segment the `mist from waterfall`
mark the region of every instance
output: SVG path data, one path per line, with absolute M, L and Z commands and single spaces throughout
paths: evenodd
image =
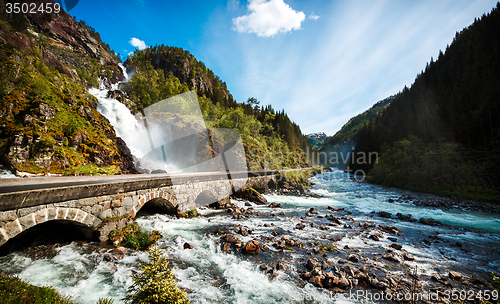
M 139 172 L 183 172 L 242 171 L 246 170 L 246 161 L 244 155 L 244 149 L 238 131 L 230 129 L 221 129 L 207 130 L 195 91 L 186 92 L 160 101 L 146 108 L 142 111 L 134 115 L 125 105 L 116 99 L 108 97 L 110 91 L 115 91 L 130 78 L 124 66 L 120 64 L 125 77 L 123 81 L 116 84 L 106 85 L 106 79 L 100 79 L 100 89 L 93 88 L 88 91 L 98 99 L 97 110 L 106 117 L 114 128 L 117 136 L 121 137 L 125 142 L 135 158 L 135 163 Z

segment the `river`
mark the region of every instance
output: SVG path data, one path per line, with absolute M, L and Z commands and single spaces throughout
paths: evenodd
M 302 270 L 306 259 L 314 255 L 311 250 L 321 244 L 334 244 L 338 251 L 327 252 L 325 257 L 334 263 L 351 251 L 368 258 L 367 264 L 374 269 L 386 270 L 386 275 L 404 275 L 405 269 L 417 266 L 422 277 L 445 273 L 452 268 L 467 277 L 477 275 L 487 277 L 489 272 L 500 272 L 500 220 L 498 214 L 473 211 L 463 212 L 452 206 L 448 208 L 434 208 L 416 205 L 413 200 L 422 198 L 440 200 L 433 197 L 352 181 L 349 175 L 336 170 L 330 173 L 323 173 L 312 178 L 312 192 L 323 196 L 322 198 L 300 197 L 271 194 L 265 196 L 269 202 L 281 203 L 283 208 L 274 209 L 253 205 L 253 214 L 244 219 L 236 219 L 225 211 L 202 209 L 200 218 L 181 219 L 157 214 L 139 214 L 137 221 L 143 231 L 159 230 L 163 237 L 159 242 L 171 262 L 180 287 L 186 289 L 193 303 L 326 303 L 356 303 L 353 299 L 335 298 L 327 290 L 302 280 L 297 272 Z M 130 274 L 139 269 L 138 262 L 148 260 L 145 253 L 131 250 L 122 258 L 112 254 L 111 249 L 84 242 L 74 242 L 52 246 L 43 246 L 9 254 L 0 258 L 0 269 L 36 285 L 52 285 L 64 294 L 76 296 L 82 303 L 95 303 L 101 297 L 113 297 L 119 304 L 131 282 Z M 219 246 L 220 236 L 212 234 L 218 228 L 235 233 L 240 225 L 252 231 L 249 236 L 240 236 L 243 241 L 255 239 L 268 245 L 268 251 L 259 254 L 245 255 L 235 251 L 225 252 Z M 374 258 L 381 255 L 392 242 L 389 238 L 396 238 L 398 244 L 415 257 L 415 261 L 405 261 L 405 266 Z M 395 226 L 401 233 L 395 236 L 382 232 L 379 242 L 365 237 L 377 229 L 360 227 L 362 223 Z M 273 247 L 273 241 L 285 235 L 305 243 L 304 249 L 279 250 Z M 397 212 L 404 214 L 410 213 L 414 218 L 431 217 L 442 222 L 438 227 L 401 220 L 394 217 Z M 322 216 L 336 213 L 348 226 L 328 226 L 328 230 L 317 229 L 329 221 Z M 261 265 L 272 267 L 279 261 L 285 268 L 270 274 L 260 270 Z M 317 216 L 307 217 L 303 216 L 312 206 L 318 212 Z M 233 200 L 239 207 L 248 208 L 251 203 Z M 380 210 L 392 213 L 391 219 L 379 216 Z M 298 223 L 306 223 L 304 230 L 295 229 Z M 191 244 L 195 249 L 184 249 L 184 242 Z M 332 211 L 328 206 L 345 210 Z

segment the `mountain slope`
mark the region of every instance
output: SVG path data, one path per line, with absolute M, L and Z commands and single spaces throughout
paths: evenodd
M 5 0 L 0 0 L 0 72 L 2 76 L 0 80 L 0 152 L 1 162 L 14 171 L 38 174 L 102 174 L 131 173 L 135 172 L 131 154 L 123 141 L 117 138 L 112 126 L 96 109 L 97 100 L 85 90 L 91 86 L 99 86 L 99 77 L 108 85 L 124 77 L 118 65 L 119 60 L 100 39 L 99 34 L 82 22 L 77 22 L 62 10 L 59 14 L 6 14 Z M 37 3 L 54 3 L 46 0 Z
M 393 97 L 392 96 L 378 102 L 366 111 L 352 118 L 333 136 L 327 139 L 318 149 L 321 156 L 321 163 L 331 166 L 337 166 L 342 168 L 346 165 L 351 153 L 357 142 L 361 128 L 379 115 L 390 103 Z
M 309 134 L 306 135 L 309 140 L 314 148 L 316 149 L 319 148 L 328 137 L 325 133 L 321 132 L 317 133 L 313 133 Z
M 500 174 L 497 170 L 500 166 L 500 2 L 490 14 L 484 15 L 470 26 L 457 34 L 444 53 L 440 52 L 436 62 L 432 59 L 423 72 L 417 76 L 413 85 L 396 95 L 386 110 L 373 121 L 362 128 L 356 148 L 356 154 L 374 151 L 381 152 L 380 164 L 376 165 L 356 161 L 355 168 L 369 171 L 373 181 L 382 184 L 427 191 L 431 189 L 454 189 L 458 191 L 467 186 L 479 186 L 470 191 L 500 188 Z

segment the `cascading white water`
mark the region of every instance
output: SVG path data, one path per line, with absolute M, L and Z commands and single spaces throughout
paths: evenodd
M 0 178 L 16 178 L 18 177 L 9 170 L 4 169 L 0 169 Z
M 116 99 L 112 98 L 108 98 L 108 93 L 119 89 L 120 84 L 126 83 L 130 78 L 124 66 L 119 63 L 124 75 L 124 81 L 111 85 L 111 89 L 106 88 L 103 81 L 100 80 L 100 84 L 99 88 L 91 88 L 88 92 L 98 99 L 97 111 L 106 117 L 114 128 L 117 136 L 122 138 L 125 142 L 133 155 L 136 159 L 140 159 L 154 149 L 151 142 L 162 142 L 161 138 L 168 135 L 168 130 L 163 130 L 155 125 L 150 125 L 147 131 L 141 116 L 132 114 L 126 106 Z M 178 170 L 175 164 L 169 163 L 167 164 L 147 159 L 149 160 L 142 160 L 140 164 L 141 168 L 151 171 L 161 168 L 169 172 L 174 172 Z
M 107 98 L 109 90 L 92 88 L 88 91 L 97 98 L 99 102 L 97 108 L 97 109 L 102 115 L 106 117 L 114 128 L 117 136 L 121 137 L 125 142 L 133 155 L 139 158 L 148 153 L 151 149 L 146 130 L 142 122 L 137 119 L 124 104 L 115 99 Z

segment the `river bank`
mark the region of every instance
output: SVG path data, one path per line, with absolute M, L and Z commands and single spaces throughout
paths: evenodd
M 500 223 L 498 214 L 421 206 L 412 202 L 422 198 L 417 194 L 352 181 L 348 175 L 339 175 L 334 173 L 321 173 L 310 180 L 314 184 L 310 191 L 319 197 L 296 196 L 269 194 L 264 196 L 275 208 L 242 200 L 232 200 L 239 211 L 200 209 L 201 216 L 187 219 L 155 214 L 138 214 L 138 224 L 146 233 L 157 229 L 163 235 L 158 244 L 165 249 L 181 288 L 185 288 L 193 303 L 265 303 L 276 302 L 299 303 L 358 303 L 362 297 L 366 299 L 390 292 L 394 295 L 418 292 L 432 296 L 440 292 L 442 302 L 446 303 L 446 294 L 456 288 L 475 295 L 480 291 L 493 290 L 490 272 L 500 272 Z M 90 244 L 73 242 L 69 244 L 35 248 L 10 254 L 0 259 L 0 269 L 9 273 L 14 273 L 36 285 L 51 284 L 65 294 L 78 295 L 83 303 L 94 303 L 101 297 L 113 297 L 118 304 L 131 283 L 130 274 L 138 270 L 138 262 L 147 260 L 145 253 L 132 250 L 122 253 Z M 415 199 L 397 200 L 411 194 Z M 361 296 L 349 298 L 350 293 Z

